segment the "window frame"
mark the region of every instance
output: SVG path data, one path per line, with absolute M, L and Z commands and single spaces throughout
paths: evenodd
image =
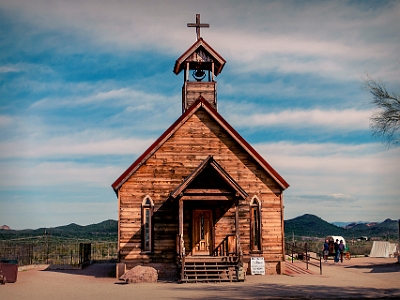
M 141 253 L 145 254 L 146 253 L 152 253 L 154 248 L 154 224 L 153 219 L 154 207 L 154 203 L 151 197 L 148 195 L 144 197 L 142 202 L 141 209 Z
M 250 204 L 250 250 L 252 253 L 259 252 L 257 253 L 262 252 L 262 246 L 261 223 L 262 225 L 261 218 L 261 203 L 260 199 L 256 196 L 255 196 L 251 199 Z

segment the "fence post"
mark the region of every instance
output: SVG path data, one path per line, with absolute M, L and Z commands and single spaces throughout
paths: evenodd
M 307 248 L 307 243 L 305 243 L 305 250 L 306 254 L 305 252 L 306 266 L 307 271 L 308 269 L 308 248 L 307 250 L 308 246 Z
M 48 264 L 49 249 L 49 242 L 47 237 L 47 233 L 46 236 L 46 264 Z
M 292 244 L 291 250 L 292 256 L 291 254 L 292 259 L 292 263 L 293 263 L 294 253 L 294 241 Z
M 320 262 L 320 275 L 322 275 L 322 257 L 320 254 L 319 258 Z

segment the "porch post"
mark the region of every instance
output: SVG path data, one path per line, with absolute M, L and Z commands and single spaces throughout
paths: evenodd
M 236 197 L 235 202 L 235 225 L 236 243 L 236 254 L 238 258 L 239 256 L 240 241 L 239 238 L 240 234 L 239 227 L 239 199 L 240 198 Z
M 183 200 L 181 197 L 179 200 L 179 256 L 182 257 L 183 255 L 183 249 L 184 245 L 183 240 Z

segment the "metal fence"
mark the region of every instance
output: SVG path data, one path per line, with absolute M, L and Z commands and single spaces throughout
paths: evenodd
M 320 269 L 320 275 L 322 275 L 322 254 L 320 253 L 316 253 L 317 257 L 315 258 L 310 255 L 310 249 L 306 242 L 305 244 L 300 246 L 295 243 L 291 243 L 285 242 L 285 246 L 286 256 L 287 254 L 291 258 L 292 264 L 295 258 L 296 259 L 304 261 L 306 265 L 306 269 L 308 270 L 309 269 L 309 265 L 311 265 L 315 266 Z
M 117 259 L 117 242 L 109 241 L 94 241 L 79 239 L 66 238 L 45 235 L 33 237 L 7 240 L 0 240 L 0 260 L 17 260 L 19 265 L 43 264 L 66 265 L 79 265 L 88 260 L 108 260 Z

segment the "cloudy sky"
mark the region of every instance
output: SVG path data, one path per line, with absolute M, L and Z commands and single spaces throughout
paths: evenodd
M 369 118 L 374 111 L 367 103 L 370 96 L 361 87 L 367 73 L 374 78 L 383 80 L 391 92 L 400 93 L 400 1 L 133 1 L 1 0 L 0 5 L 0 225 L 6 224 L 15 229 L 65 225 L 73 222 L 84 225 L 117 218 L 117 199 L 111 185 L 134 160 L 180 116 L 183 74 L 176 76 L 172 71 L 175 61 L 196 39 L 195 30 L 185 25 L 195 21 L 195 13 L 201 13 L 201 22 L 210 23 L 210 28 L 201 30 L 201 36 L 228 62 L 217 79 L 219 113 L 292 185 L 285 192 L 285 220 L 310 212 L 328 221 L 382 221 L 387 218 L 400 219 L 400 147 L 387 148 L 378 137 L 371 137 Z

